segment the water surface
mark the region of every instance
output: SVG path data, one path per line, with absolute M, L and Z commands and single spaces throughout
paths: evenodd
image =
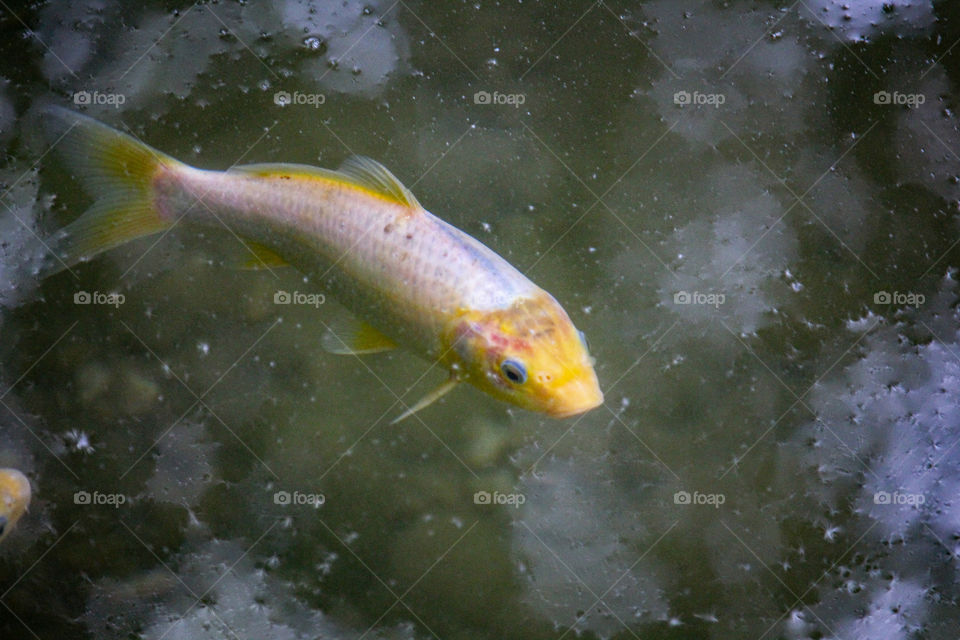
M 0 463 L 27 471 L 35 488 L 30 512 L 0 550 L 0 634 L 5 638 L 552 638 L 955 638 L 957 626 L 960 447 L 958 297 L 960 164 L 955 85 L 960 80 L 959 13 L 954 3 L 879 1 L 564 3 L 297 2 L 134 3 L 50 0 L 1 10 L 0 125 L 2 199 Z M 347 315 L 331 297 L 319 306 L 274 304 L 276 292 L 323 293 L 321 285 L 288 270 L 249 272 L 225 267 L 241 248 L 231 233 L 179 227 L 161 239 L 144 239 L 40 283 L 31 272 L 45 251 L 38 240 L 77 216 L 91 202 L 38 135 L 39 109 L 50 103 L 73 106 L 195 166 L 218 169 L 249 162 L 298 162 L 333 167 L 352 153 L 370 155 L 394 170 L 428 209 L 488 244 L 558 298 L 589 339 L 607 404 L 585 415 L 560 421 L 513 409 L 471 389 L 460 389 L 413 419 L 391 426 L 388 421 L 444 377 L 409 353 L 341 359 L 319 348 L 324 326 Z

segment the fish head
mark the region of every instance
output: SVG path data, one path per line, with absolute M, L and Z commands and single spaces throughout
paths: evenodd
M 27 509 L 31 496 L 30 482 L 22 472 L 12 469 L 0 469 L 0 526 L 0 539 L 2 539 L 16 523 Z
M 545 291 L 532 297 L 519 299 L 507 308 L 490 311 L 466 311 L 459 318 L 451 335 L 452 345 L 451 352 L 456 360 L 454 369 L 474 385 L 497 398 L 521 407 L 560 418 L 581 413 L 601 405 L 603 398 L 583 334 L 577 330 L 561 306 Z

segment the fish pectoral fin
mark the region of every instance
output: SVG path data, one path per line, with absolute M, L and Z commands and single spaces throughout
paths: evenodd
M 452 375 L 448 379 L 419 400 L 415 404 L 408 408 L 390 423 L 392 425 L 397 423 L 432 404 L 438 400 L 460 384 L 460 380 Z
M 343 161 L 337 172 L 348 178 L 354 183 L 398 203 L 417 209 L 423 208 L 410 190 L 406 187 L 382 164 L 368 157 L 362 156 L 352 156 Z
M 244 255 L 239 261 L 238 267 L 242 270 L 256 270 L 289 267 L 289 263 L 271 249 L 261 244 L 250 241 L 244 241 L 245 250 Z
M 355 355 L 375 353 L 391 350 L 398 346 L 395 342 L 370 325 L 360 321 L 355 320 L 328 328 L 321 339 L 321 344 L 326 351 L 339 355 Z

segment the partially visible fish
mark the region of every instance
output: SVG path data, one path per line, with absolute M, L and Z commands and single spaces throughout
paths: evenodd
M 31 489 L 29 481 L 25 475 L 18 470 L 6 468 L 0 468 L 0 543 L 7 536 L 28 508 L 31 498 Z
M 499 399 L 556 417 L 567 417 L 596 407 L 604 401 L 584 338 L 555 299 L 482 243 L 427 212 L 410 192 L 386 168 L 369 158 L 351 157 L 336 171 L 295 164 L 258 164 L 217 171 L 192 168 L 94 120 L 60 108 L 50 109 L 45 120 L 56 144 L 96 198 L 90 210 L 50 240 L 62 269 L 136 238 L 163 231 L 180 221 L 214 228 L 225 224 L 247 242 L 252 257 L 262 265 L 291 265 L 318 281 L 363 322 L 323 336 L 323 344 L 332 353 L 369 353 L 402 346 L 447 368 L 451 378 L 400 416 L 398 420 L 433 402 L 460 382 L 468 382 Z

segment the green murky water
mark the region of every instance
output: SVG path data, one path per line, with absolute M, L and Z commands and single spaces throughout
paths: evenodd
M 957 626 L 960 462 L 960 341 L 957 306 L 959 155 L 955 86 L 960 80 L 960 11 L 950 2 L 739 2 L 551 3 L 309 2 L 122 3 L 108 1 L 6 4 L 1 11 L 0 126 L 2 199 L 0 464 L 27 471 L 35 490 L 31 510 L 0 550 L 0 635 L 4 638 L 730 638 L 955 638 Z M 137 242 L 40 283 L 30 275 L 44 237 L 90 204 L 38 135 L 39 109 L 49 103 L 71 105 L 198 167 L 281 161 L 334 166 L 353 152 L 379 158 L 410 186 L 427 208 L 490 245 L 558 298 L 590 339 L 607 405 L 560 422 L 506 407 L 474 390 L 461 389 L 414 419 L 390 427 L 389 420 L 444 376 L 407 353 L 340 359 L 320 349 L 321 326 L 346 314 L 331 298 L 318 306 L 273 304 L 277 292 L 323 293 L 294 272 L 240 272 L 221 266 L 239 246 L 231 234 L 182 229 Z

